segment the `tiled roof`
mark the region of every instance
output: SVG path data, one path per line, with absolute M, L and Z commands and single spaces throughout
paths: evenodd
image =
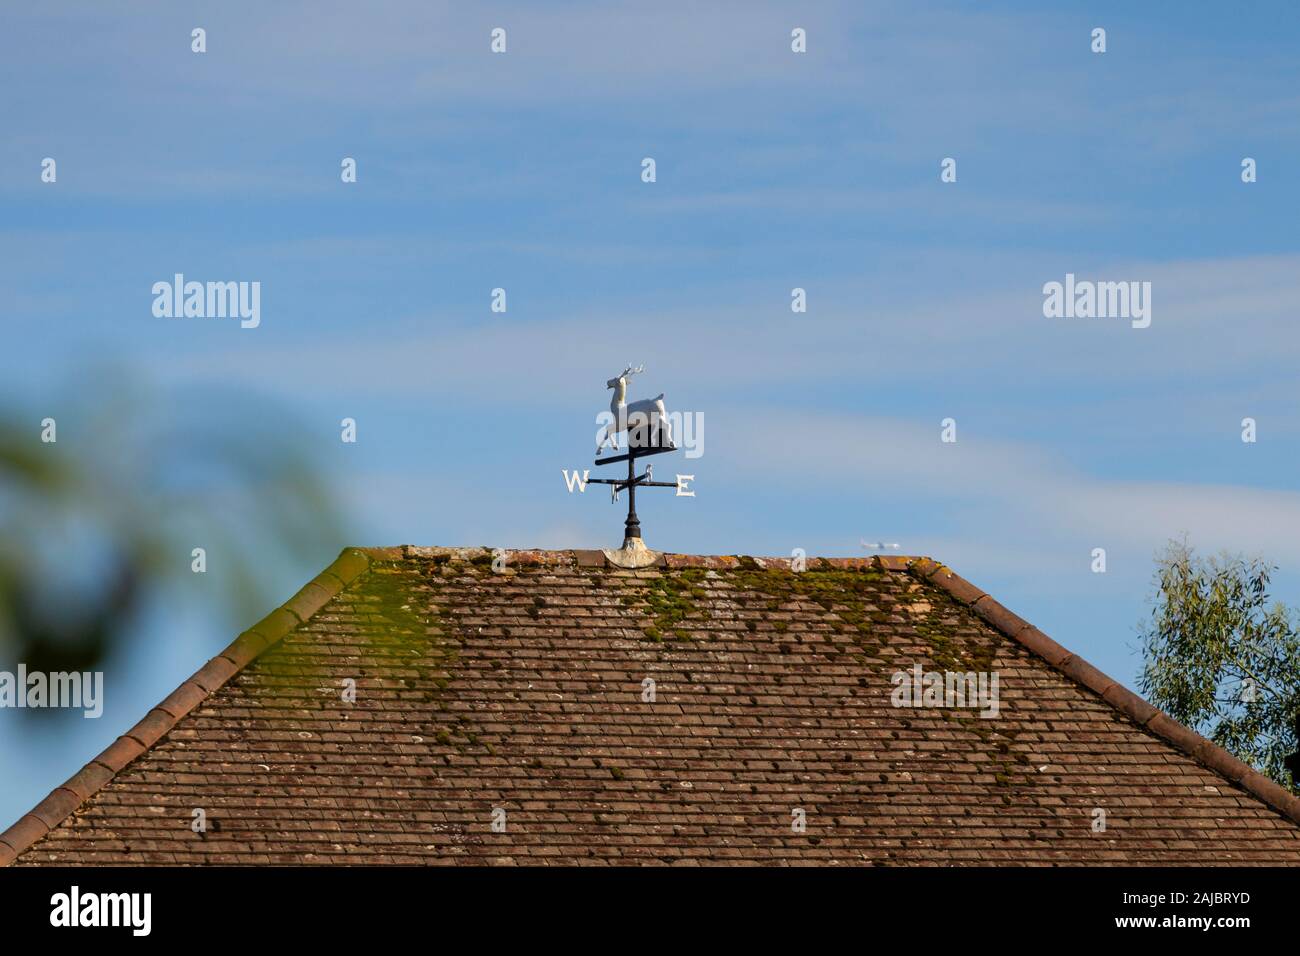
M 327 571 L 211 661 L 127 733 L 0 837 L 0 862 L 21 864 L 500 863 L 1177 864 L 1300 863 L 1300 799 L 1157 711 L 942 566 L 924 558 L 809 559 L 806 571 L 792 571 L 790 559 L 666 556 L 644 571 L 619 570 L 599 551 L 509 552 L 503 573 L 488 551 L 405 547 L 346 551 Z M 893 707 L 891 676 L 917 664 L 925 670 L 998 672 L 1000 708 L 992 720 L 966 709 Z M 190 827 L 199 809 L 206 813 L 206 833 Z M 356 702 L 342 699 L 351 678 Z

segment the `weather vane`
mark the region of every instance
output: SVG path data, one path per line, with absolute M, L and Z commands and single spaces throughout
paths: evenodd
M 627 478 L 588 478 L 589 471 L 584 470 L 581 477 L 564 471 L 565 480 L 571 493 L 575 486 L 583 492 L 587 483 L 611 485 L 611 501 L 617 502 L 619 493 L 628 492 L 628 506 L 623 545 L 623 552 L 645 552 L 640 523 L 636 511 L 636 488 L 641 487 L 676 487 L 678 496 L 694 497 L 686 482 L 694 480 L 694 475 L 677 475 L 675 482 L 655 481 L 650 463 L 642 474 L 636 475 L 636 461 L 644 457 L 676 451 L 672 433 L 672 424 L 664 406 L 662 393 L 653 398 L 627 403 L 627 384 L 629 378 L 644 371 L 644 366 L 629 365 L 619 375 L 607 381 L 606 386 L 614 391 L 609 408 L 612 418 L 599 430 L 596 451 L 598 457 L 607 444 L 612 452 L 620 452 L 616 440 L 621 434 L 624 438 L 624 452 L 594 459 L 596 466 L 627 462 Z

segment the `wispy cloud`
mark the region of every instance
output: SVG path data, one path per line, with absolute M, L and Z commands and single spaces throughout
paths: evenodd
M 270 378 L 297 389 L 335 381 L 355 392 L 434 396 L 473 394 L 484 401 L 519 402 L 539 389 L 558 397 L 580 390 L 596 369 L 622 361 L 628 345 L 614 346 L 611 329 L 654 329 L 635 344 L 635 351 L 675 380 L 729 388 L 800 382 L 853 381 L 869 386 L 995 377 L 1009 382 L 1069 382 L 1076 387 L 1145 390 L 1154 384 L 1198 394 L 1188 375 L 1236 377 L 1249 372 L 1258 384 L 1287 381 L 1300 354 L 1300 336 L 1293 335 L 1294 303 L 1300 300 L 1300 256 L 1289 255 L 1164 263 L 1110 263 L 1057 255 L 1054 266 L 1043 256 L 1019 265 L 1020 287 L 978 287 L 934 293 L 882 276 L 875 287 L 851 280 L 813 289 L 810 313 L 790 314 L 787 285 L 766 284 L 767 300 L 755 299 L 755 282 L 737 291 L 745 300 L 651 310 L 588 307 L 579 314 L 557 317 L 552 310 L 524 319 L 507 315 L 448 315 L 430 320 L 440 331 L 389 340 L 376 339 L 358 325 L 356 336 L 319 337 L 314 344 L 259 347 L 255 354 L 212 352 L 177 359 L 170 372 L 177 376 Z M 1110 319 L 1046 319 L 1042 314 L 1042 282 L 1062 279 L 1067 270 L 1087 276 L 1152 282 L 1154 318 L 1150 329 L 1132 329 L 1126 321 Z M 747 350 L 742 360 L 735 359 L 737 342 L 760 342 L 782 347 Z M 490 381 L 481 373 L 488 363 L 495 373 Z M 1093 398 L 1103 402 L 1110 392 L 1097 391 Z M 436 357 L 438 374 L 426 374 Z
M 865 477 L 886 481 L 893 495 L 936 502 L 974 539 L 1034 550 L 1048 540 L 1092 541 L 1097 545 L 1150 553 L 1164 541 L 1186 532 L 1199 546 L 1256 552 L 1292 564 L 1300 563 L 1300 493 L 1237 486 L 1134 479 L 1118 474 L 1096 475 L 1071 466 L 1052 451 L 1024 443 L 967 435 L 953 444 L 940 443 L 938 425 L 861 416 L 792 414 L 773 409 L 730 422 L 725 440 L 746 449 L 745 458 L 761 469 L 766 481 L 804 487 L 862 486 Z

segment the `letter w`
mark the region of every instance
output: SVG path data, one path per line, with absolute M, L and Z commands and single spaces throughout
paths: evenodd
M 576 469 L 571 476 L 567 469 L 562 470 L 569 492 L 572 493 L 576 484 L 580 493 L 585 492 L 585 488 L 588 480 L 589 470 L 584 470 L 580 478 Z

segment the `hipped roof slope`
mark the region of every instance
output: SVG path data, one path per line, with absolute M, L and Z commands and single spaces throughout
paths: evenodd
M 0 838 L 0 864 L 503 864 L 1291 864 L 1300 863 L 1300 799 L 1150 706 L 946 568 L 926 558 L 809 559 L 803 571 L 786 559 L 665 555 L 643 571 L 616 569 L 600 551 L 514 551 L 494 566 L 490 550 L 406 547 L 350 550 L 283 606 L 238 639 Z M 986 719 L 972 708 L 894 706 L 895 674 L 921 670 L 998 674 L 998 714 Z M 195 810 L 203 810 L 207 831 L 194 832 Z

